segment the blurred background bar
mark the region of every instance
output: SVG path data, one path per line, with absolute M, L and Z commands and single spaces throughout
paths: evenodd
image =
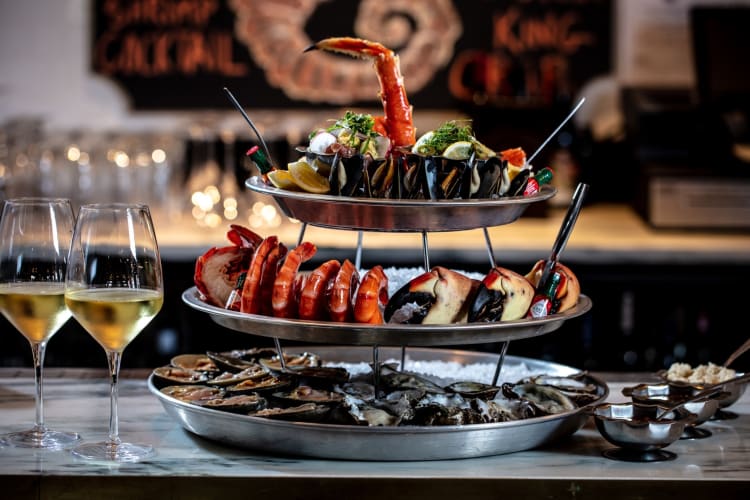
M 451 119 L 470 118 L 478 139 L 496 150 L 522 146 L 530 155 L 583 96 L 587 103 L 533 161 L 554 168 L 557 196 L 528 210 L 517 223 L 489 229 L 498 264 L 525 274 L 537 259 L 546 258 L 577 182 L 589 183 L 591 190 L 562 260 L 578 274 L 584 293 L 593 299 L 592 311 L 545 337 L 511 343 L 510 352 L 594 370 L 656 370 L 677 361 L 721 363 L 747 336 L 739 294 L 750 281 L 750 74 L 746 59 L 750 49 L 750 1 L 597 0 L 528 2 L 500 1 L 279 0 L 138 1 L 86 0 L 0 1 L 0 200 L 18 196 L 65 196 L 79 204 L 102 201 L 143 202 L 151 206 L 164 261 L 167 294 L 163 311 L 130 346 L 126 367 L 157 367 L 176 354 L 268 344 L 265 339 L 223 329 L 181 302 L 181 293 L 192 285 L 195 258 L 213 246 L 227 245 L 227 225 L 237 223 L 294 245 L 301 225 L 285 217 L 273 200 L 249 191 L 243 183 L 257 171 L 244 153 L 259 141 L 221 90 L 229 87 L 260 130 L 277 165 L 293 161 L 310 133 L 351 110 L 382 114 L 372 62 L 302 51 L 313 42 L 331 36 L 356 36 L 381 42 L 398 52 L 418 135 Z M 487 260 L 482 231 L 430 234 L 430 263 L 486 273 Z M 420 234 L 366 233 L 362 265 L 413 267 L 422 263 Z M 100 366 L 100 348 L 72 321 L 49 342 L 48 366 Z M 357 234 L 309 227 L 305 237 L 321 248 L 311 265 L 329 258 L 354 258 Z M 5 334 L 0 352 L 0 366 L 30 366 L 30 352 L 22 336 Z M 748 369 L 750 359 L 739 359 L 736 367 Z M 473 349 L 500 350 L 490 344 Z

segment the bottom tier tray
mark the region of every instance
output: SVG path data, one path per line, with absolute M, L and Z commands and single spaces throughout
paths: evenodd
M 227 445 L 265 453 L 320 458 L 371 461 L 412 461 L 468 458 L 504 454 L 535 448 L 572 435 L 584 425 L 589 416 L 584 407 L 552 415 L 498 423 L 440 426 L 412 426 L 374 427 L 282 421 L 210 409 L 181 401 L 166 395 L 157 388 L 152 375 L 148 382 L 150 391 L 159 399 L 168 414 L 190 432 Z M 416 370 L 420 361 L 440 361 L 460 363 L 465 366 L 497 363 L 499 355 L 472 351 L 427 348 L 408 348 L 406 371 Z M 373 350 L 363 346 L 328 346 L 305 346 L 304 351 L 316 353 L 327 362 L 354 363 L 369 363 Z M 578 369 L 564 365 L 522 357 L 506 356 L 503 366 L 503 374 L 520 367 L 532 373 L 559 376 L 568 376 L 579 373 Z M 586 383 L 596 384 L 596 404 L 608 398 L 609 390 L 604 381 L 586 373 Z M 380 347 L 382 360 L 400 358 L 401 348 Z

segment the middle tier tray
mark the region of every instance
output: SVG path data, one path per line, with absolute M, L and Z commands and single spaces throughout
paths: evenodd
M 286 216 L 316 226 L 339 229 L 387 232 L 441 232 L 467 230 L 504 225 L 516 221 L 531 204 L 548 200 L 556 194 L 556 188 L 544 184 L 538 193 L 530 196 L 521 196 L 492 199 L 449 199 L 432 201 L 428 200 L 392 199 L 322 195 L 281 189 L 268 185 L 256 175 L 246 180 L 245 184 L 252 191 L 271 196 Z
M 210 305 L 203 301 L 196 286 L 183 291 L 182 299 L 189 306 L 210 316 L 214 322 L 229 329 L 260 336 L 289 340 L 319 343 L 379 346 L 442 346 L 512 341 L 544 335 L 560 328 L 565 321 L 583 315 L 592 308 L 590 297 L 581 294 L 576 306 L 563 312 L 541 318 L 532 318 L 498 322 L 435 325 L 389 324 L 376 325 L 287 319 L 237 312 Z

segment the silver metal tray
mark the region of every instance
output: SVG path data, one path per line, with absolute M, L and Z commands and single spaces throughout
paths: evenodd
M 535 448 L 572 435 L 584 425 L 589 416 L 583 408 L 560 414 L 509 422 L 467 425 L 426 427 L 422 426 L 370 427 L 280 421 L 204 408 L 177 400 L 160 392 L 149 377 L 148 385 L 150 390 L 160 401 L 168 414 L 189 431 L 205 438 L 233 446 L 268 453 L 321 458 L 374 461 L 403 461 L 469 458 L 503 454 Z M 498 355 L 468 351 L 423 348 L 409 350 L 409 357 L 414 360 L 437 360 L 464 363 L 497 363 Z M 372 350 L 362 347 L 338 346 L 305 347 L 328 361 L 353 362 L 368 361 Z M 531 371 L 563 376 L 578 373 L 577 369 L 563 365 L 520 357 L 506 356 L 503 366 L 512 366 L 524 363 Z M 589 375 L 590 382 L 597 385 L 601 397 L 590 405 L 604 401 L 609 393 L 607 383 Z M 399 357 L 400 349 L 382 348 L 383 359 Z
M 350 197 L 314 194 L 280 189 L 268 185 L 257 176 L 252 176 L 244 182 L 248 188 L 256 192 L 272 196 L 284 215 L 312 225 L 340 229 L 386 232 L 439 232 L 467 230 L 483 227 L 491 227 L 508 224 L 517 220 L 529 205 L 550 199 L 556 194 L 556 188 L 544 184 L 538 193 L 532 196 L 524 196 L 495 199 L 457 199 L 433 201 L 425 200 L 409 200 Z
M 287 319 L 237 312 L 210 305 L 203 301 L 196 287 L 192 287 L 183 292 L 182 299 L 188 306 L 208 314 L 217 324 L 238 331 L 265 337 L 316 343 L 380 346 L 444 346 L 501 342 L 529 338 L 543 335 L 558 329 L 565 321 L 582 315 L 591 309 L 592 305 L 590 298 L 582 294 L 576 306 L 569 310 L 542 318 L 533 318 L 502 322 L 434 325 L 385 324 L 377 325 Z

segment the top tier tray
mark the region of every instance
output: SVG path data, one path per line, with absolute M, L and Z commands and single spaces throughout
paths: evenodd
M 556 188 L 544 184 L 536 195 L 489 199 L 458 199 L 431 201 L 427 200 L 391 199 L 323 195 L 279 189 L 268 185 L 256 175 L 247 179 L 245 183 L 248 188 L 255 192 L 271 196 L 286 216 L 312 225 L 337 229 L 388 232 L 441 232 L 467 230 L 504 225 L 516 221 L 531 204 L 548 200 L 556 194 Z

